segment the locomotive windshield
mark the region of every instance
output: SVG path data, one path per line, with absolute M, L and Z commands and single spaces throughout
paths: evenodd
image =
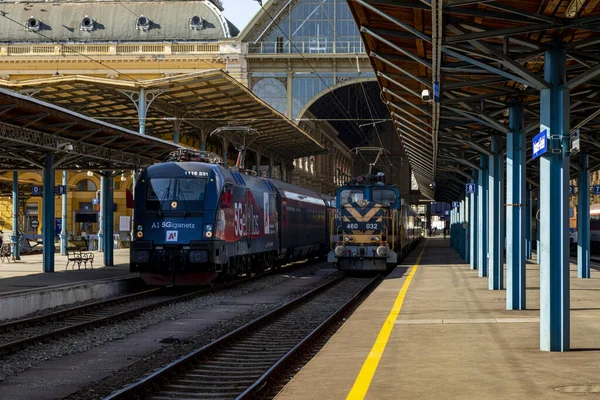
M 153 178 L 148 180 L 148 190 L 146 200 L 146 209 L 150 211 L 175 212 L 199 212 L 203 210 L 203 206 L 206 186 L 206 179 L 200 178 Z
M 340 203 L 343 204 L 348 204 L 359 201 L 364 199 L 364 189 L 362 188 L 352 188 L 350 189 L 346 189 L 341 191 L 340 196 Z
M 372 194 L 373 201 L 390 207 L 394 207 L 397 201 L 396 194 L 393 190 L 389 189 L 373 189 Z

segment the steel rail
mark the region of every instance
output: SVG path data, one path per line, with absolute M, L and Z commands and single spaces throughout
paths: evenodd
M 48 332 L 37 334 L 0 344 L 0 356 L 5 356 L 16 352 L 36 343 L 48 341 L 72 333 L 90 329 L 134 317 L 140 313 L 156 309 L 180 302 L 188 301 L 200 296 L 211 294 L 262 278 L 277 271 L 277 269 L 271 269 L 266 272 L 209 288 L 202 289 L 180 295 L 174 295 L 166 299 L 158 299 L 154 302 L 125 310 L 116 312 L 110 315 L 103 314 L 98 317 L 90 316 L 89 320 L 71 324 Z M 146 298 L 150 299 L 173 287 L 164 288 L 158 288 L 74 307 L 47 314 L 0 324 L 0 333 L 15 332 L 27 328 L 66 320 L 67 324 L 69 318 L 99 311 L 103 311 L 112 307 L 124 305 Z M 297 263 L 292 267 L 284 268 L 285 272 L 293 269 L 307 264 Z
M 291 314 L 296 307 L 308 302 L 314 297 L 341 282 L 345 277 L 337 277 L 321 285 L 262 316 L 230 332 L 206 345 L 187 354 L 136 382 L 108 396 L 103 400 L 110 400 L 140 398 L 147 398 L 152 391 L 171 380 L 176 379 L 179 373 L 189 369 L 193 369 L 197 362 L 211 356 L 218 356 L 220 351 L 242 339 L 247 338 L 250 332 L 255 332 L 276 322 L 279 318 Z M 250 398 L 259 390 L 264 388 L 266 383 L 303 349 L 352 305 L 381 278 L 377 276 L 371 280 L 316 328 L 294 345 L 291 350 L 285 351 L 284 355 L 273 361 L 261 361 L 268 364 L 267 371 L 261 374 L 259 378 L 246 383 L 249 387 L 240 389 L 241 394 L 236 397 L 239 399 Z M 246 361 L 246 365 L 260 364 L 255 354 Z M 241 371 L 236 374 L 243 374 Z M 242 364 L 241 360 L 237 361 Z

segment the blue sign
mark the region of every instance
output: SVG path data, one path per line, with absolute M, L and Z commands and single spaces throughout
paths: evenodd
M 438 103 L 439 101 L 440 103 L 440 87 L 439 82 L 433 82 L 433 92 L 434 102 Z
M 42 195 L 42 186 L 32 186 L 32 195 L 34 196 L 38 196 Z
M 533 149 L 533 154 L 532 159 L 534 159 L 545 153 L 547 150 L 547 129 L 543 129 L 539 134 L 534 137 L 532 141 Z
M 64 185 L 59 185 L 55 187 L 55 193 L 58 195 L 64 195 L 66 192 L 66 186 Z
M 92 204 L 94 205 L 98 205 L 99 203 L 99 199 L 95 198 L 92 199 Z
M 459 207 L 459 202 L 455 201 L 452 202 L 452 207 L 455 208 Z
M 569 185 L 569 193 L 570 195 L 574 195 L 575 193 L 575 186 L 573 185 Z
M 476 193 L 476 184 L 474 183 L 467 183 L 466 186 L 466 193 Z
M 55 221 L 55 232 L 57 236 L 59 236 L 62 230 L 62 218 L 56 218 Z
M 596 195 L 600 195 L 600 185 L 594 185 L 592 189 L 593 189 L 593 194 Z

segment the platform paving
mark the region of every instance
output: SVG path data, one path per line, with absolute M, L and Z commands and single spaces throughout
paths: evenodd
M 365 399 L 570 399 L 574 398 L 597 399 L 600 393 L 600 273 L 593 270 L 591 279 L 577 279 L 576 264 L 571 264 L 571 351 L 566 353 L 552 353 L 539 351 L 539 266 L 532 263 L 527 264 L 527 311 L 506 311 L 505 291 L 489 291 L 486 278 L 479 278 L 449 246 L 448 240 L 433 238 L 419 247 L 373 292 L 323 348 L 280 392 L 276 400 L 299 399 L 346 399 L 363 365 L 422 246 L 426 247 L 382 356 L 368 388 Z
M 114 266 L 108 267 L 103 267 L 103 252 L 94 252 L 95 258 L 93 270 L 88 264 L 88 269 L 78 269 L 72 270 L 70 264 L 68 270 L 64 270 L 68 258 L 57 253 L 55 257 L 55 273 L 43 273 L 42 262 L 42 254 L 24 255 L 17 261 L 0 263 L 0 297 L 11 292 L 29 290 L 36 290 L 42 288 L 59 285 L 71 285 L 91 281 L 139 276 L 136 274 L 129 274 L 129 249 L 116 249 L 114 253 Z

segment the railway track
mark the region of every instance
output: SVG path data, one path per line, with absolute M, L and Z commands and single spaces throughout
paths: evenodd
M 135 317 L 141 313 L 176 303 L 190 300 L 194 298 L 234 287 L 261 278 L 274 272 L 274 269 L 260 274 L 219 285 L 213 288 L 208 288 L 182 294 L 177 292 L 172 288 L 158 288 L 69 308 L 43 315 L 1 323 L 0 328 L 0 357 L 14 353 L 37 343 L 47 342 L 65 335 L 83 331 L 104 325 Z M 294 266 L 285 268 L 285 271 L 294 270 Z
M 109 396 L 105 400 L 141 398 L 158 400 L 165 399 L 240 399 L 253 398 L 263 391 L 276 377 L 286 369 L 295 358 L 322 335 L 331 324 L 337 320 L 380 280 L 379 276 L 372 279 L 338 277 L 316 288 L 292 301 L 164 367 L 139 381 Z

